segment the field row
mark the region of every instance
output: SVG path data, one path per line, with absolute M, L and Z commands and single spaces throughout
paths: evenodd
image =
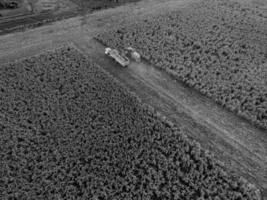
M 134 199 L 190 199 L 253 200 L 258 198 L 252 185 L 230 173 L 207 152 L 202 149 L 199 144 L 191 141 L 185 137 L 183 131 L 162 118 L 158 113 L 148 106 L 142 105 L 139 99 L 129 92 L 118 82 L 96 65 L 89 61 L 80 53 L 72 47 L 63 48 L 13 63 L 0 66 L 0 160 L 1 164 L 0 173 L 0 193 L 2 199 L 105 199 L 109 200 Z
M 160 15 L 157 17 L 152 17 L 122 26 L 115 30 L 108 31 L 97 35 L 96 39 L 108 46 L 120 49 L 130 46 L 134 47 L 141 53 L 144 58 L 160 68 L 166 70 L 180 80 L 193 87 L 222 105 L 249 120 L 262 127 L 267 128 L 267 23 L 264 17 L 259 14 L 248 9 L 243 9 L 241 5 L 222 0 L 213 1 L 205 0 L 181 9 Z

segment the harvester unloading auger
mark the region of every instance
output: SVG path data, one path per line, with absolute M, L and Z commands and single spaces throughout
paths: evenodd
M 135 62 L 139 62 L 141 61 L 141 57 L 139 53 L 131 47 L 127 47 L 124 52 L 121 52 L 121 53 L 116 49 L 111 49 L 110 47 L 106 47 L 108 48 L 105 48 L 105 54 L 111 57 L 112 58 L 121 65 L 121 66 L 126 67 L 130 64 L 130 59 L 126 56 L 129 55 Z

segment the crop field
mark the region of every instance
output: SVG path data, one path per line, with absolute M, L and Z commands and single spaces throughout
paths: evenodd
M 134 22 L 123 25 L 118 28 L 98 34 L 96 38 L 104 44 L 115 48 L 122 49 L 128 46 L 132 46 L 138 50 L 146 60 L 158 67 L 165 70 L 179 80 L 194 88 L 240 116 L 247 119 L 258 126 L 267 129 L 267 31 L 266 10 L 247 7 L 236 2 L 223 0 L 209 1 L 211 0 L 205 0 L 193 4 L 187 7 L 159 15 L 158 17 L 150 17 Z
M 258 198 L 255 188 L 242 178 L 236 177 L 233 173 L 228 171 L 197 143 L 188 139 L 180 128 L 175 126 L 150 107 L 142 104 L 139 99 L 97 65 L 86 59 L 79 51 L 72 47 L 64 47 L 35 56 L 0 66 L 0 159 L 1 163 L 0 174 L 0 189 L 1 199 L 91 199 L 95 200 L 106 199 L 217 199 L 233 200 L 246 199 L 252 200 Z

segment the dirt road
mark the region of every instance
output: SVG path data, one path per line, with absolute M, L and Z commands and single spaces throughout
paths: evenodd
M 11 61 L 40 53 L 45 50 L 52 49 L 65 44 L 70 43 L 74 45 L 99 64 L 128 87 L 131 91 L 136 93 L 144 102 L 152 106 L 179 126 L 183 127 L 186 131 L 188 136 L 200 142 L 203 147 L 211 150 L 219 160 L 225 163 L 227 167 L 233 170 L 258 186 L 261 190 L 264 198 L 267 198 L 267 135 L 265 131 L 255 128 L 244 120 L 225 110 L 197 92 L 187 87 L 183 84 L 175 81 L 168 75 L 146 63 L 137 64 L 133 63 L 127 68 L 122 68 L 105 56 L 103 52 L 103 46 L 93 39 L 94 34 L 134 19 L 160 12 L 172 9 L 186 5 L 188 1 L 176 1 L 159 0 L 157 1 L 145 0 L 138 3 L 128 5 L 91 14 L 60 21 L 49 25 L 19 33 L 0 36 L 0 63 Z

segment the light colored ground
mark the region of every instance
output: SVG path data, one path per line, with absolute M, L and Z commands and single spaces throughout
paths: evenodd
M 104 55 L 103 46 L 98 43 L 92 38 L 94 34 L 114 27 L 122 23 L 168 11 L 186 6 L 189 2 L 188 0 L 144 0 L 138 3 L 125 5 L 121 7 L 101 11 L 93 14 L 76 17 L 65 20 L 59 21 L 49 25 L 34 29 L 2 36 L 0 36 L 0 63 L 8 62 L 37 54 L 49 49 L 53 49 L 64 44 L 71 43 L 81 50 L 84 54 L 93 59 L 127 86 L 130 90 L 134 92 L 146 103 L 151 105 L 178 125 L 183 127 L 190 137 L 200 142 L 203 147 L 211 150 L 219 160 L 225 163 L 227 167 L 242 175 L 261 188 L 264 198 L 267 198 L 267 136 L 266 131 L 260 130 L 222 108 L 203 96 L 180 83 L 176 82 L 164 73 L 145 63 L 138 64 L 134 63 L 127 68 L 123 69 Z

